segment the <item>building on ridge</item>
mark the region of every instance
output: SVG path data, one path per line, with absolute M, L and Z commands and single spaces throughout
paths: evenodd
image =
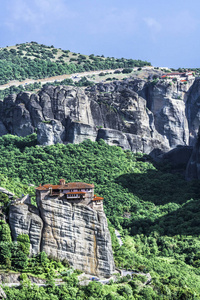
M 64 178 L 59 180 L 59 185 L 46 184 L 42 186 L 40 184 L 40 186 L 36 188 L 36 201 L 51 199 L 58 199 L 63 201 L 63 204 L 67 203 L 76 204 L 81 204 L 89 207 L 95 210 L 103 210 L 103 198 L 98 196 L 94 195 L 94 186 L 93 184 L 89 184 L 82 182 L 74 182 L 66 183 Z
M 165 74 L 161 76 L 162 80 L 164 78 L 172 79 L 176 78 L 177 80 L 184 81 L 182 80 L 184 77 L 185 81 L 186 81 L 190 79 L 196 78 L 194 76 L 195 72 L 191 71 L 187 71 L 185 72 L 173 72 Z

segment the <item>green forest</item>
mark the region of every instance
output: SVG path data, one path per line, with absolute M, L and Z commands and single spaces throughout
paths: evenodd
M 29 43 L 17 44 L 16 46 L 3 48 L 0 49 L 0 85 L 5 84 L 12 80 L 17 80 L 22 81 L 27 78 L 38 79 L 55 76 L 57 75 L 68 74 L 87 71 L 111 69 L 124 68 L 141 67 L 147 65 L 151 65 L 150 63 L 145 61 L 121 58 L 117 59 L 113 57 L 96 56 L 93 54 L 89 55 L 83 55 L 79 53 L 74 53 L 67 50 L 56 49 L 54 46 L 47 46 L 34 42 Z
M 32 204 L 35 204 L 35 188 L 29 184 L 37 185 L 48 183 L 57 184 L 60 178 L 65 178 L 66 182 L 81 181 L 95 184 L 95 194 L 104 197 L 104 209 L 109 223 L 116 267 L 140 271 L 145 273 L 150 272 L 153 281 L 148 285 L 144 285 L 144 276 L 139 276 L 119 278 L 117 282 L 112 282 L 108 285 L 102 285 L 97 282 L 92 282 L 87 286 L 80 286 L 77 279 L 78 270 L 72 273 L 66 271 L 69 267 L 66 262 L 56 261 L 42 253 L 36 257 L 28 258 L 29 240 L 25 235 L 20 235 L 16 244 L 12 242 L 8 225 L 1 221 L 0 228 L 1 237 L 0 248 L 1 268 L 9 270 L 22 272 L 22 284 L 20 288 L 4 288 L 9 299 L 121 299 L 200 299 L 200 185 L 198 181 L 186 182 L 182 174 L 174 172 L 169 165 L 156 164 L 149 156 L 122 150 L 120 147 L 109 146 L 102 139 L 98 142 L 85 141 L 79 145 L 71 144 L 66 145 L 60 144 L 42 147 L 37 145 L 37 136 L 34 134 L 25 138 L 9 135 L 0 138 L 0 163 L 1 167 L 0 186 L 8 189 L 19 197 L 28 193 L 32 196 Z M 47 278 L 47 287 L 31 286 L 26 274 L 30 273 Z M 0 200 L 4 215 L 8 212 L 9 202 L 8 198 L 0 194 Z M 59 271 L 65 282 L 64 286 L 56 286 L 53 279 L 56 271 Z M 124 244 L 120 247 L 114 233 L 114 227 L 120 231 Z M 15 259 L 20 256 L 20 260 Z

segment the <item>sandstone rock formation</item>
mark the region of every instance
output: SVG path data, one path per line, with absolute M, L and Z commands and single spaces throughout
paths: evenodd
M 149 154 L 165 152 L 179 145 L 192 145 L 196 137 L 200 123 L 199 101 L 200 97 L 200 79 L 191 79 L 186 82 L 170 82 L 162 80 L 152 82 L 147 80 L 133 79 L 112 82 L 108 83 L 100 83 L 86 89 L 69 86 L 45 86 L 37 95 L 30 92 L 22 92 L 17 95 L 11 95 L 3 100 L 0 104 L 0 135 L 8 133 L 24 136 L 37 131 L 38 137 L 38 143 L 41 145 L 49 145 L 57 143 L 79 143 L 86 139 L 91 139 L 93 142 L 102 138 L 110 145 L 118 145 L 124 149 L 128 149 L 135 152 L 140 151 Z
M 62 259 L 66 258 L 75 269 L 79 269 L 87 273 L 96 275 L 109 276 L 114 272 L 115 268 L 112 251 L 111 240 L 106 217 L 104 212 L 94 210 L 84 205 L 77 205 L 65 202 L 51 197 L 50 199 L 40 200 L 37 208 L 26 202 L 18 201 L 13 202 L 10 206 L 9 217 L 9 222 L 11 229 L 12 235 L 15 241 L 19 233 L 28 234 L 31 242 L 31 254 L 35 254 L 41 251 L 45 251 L 49 255 Z
M 19 202 L 16 201 L 11 204 L 9 210 L 9 224 L 10 226 L 13 239 L 16 240 L 18 235 L 21 234 L 28 234 L 30 239 L 31 246 L 30 250 L 31 254 L 36 254 L 40 252 L 40 246 L 42 233 L 43 223 L 39 215 L 39 213 L 38 209 L 34 206 L 33 205 Z
M 188 163 L 186 170 L 186 180 L 200 179 L 200 131 L 199 129 L 197 140 L 196 138 L 196 142 L 193 148 L 192 154 Z
M 65 203 L 65 206 L 61 201 L 49 200 L 39 202 L 39 208 L 44 225 L 43 232 L 41 250 L 45 251 L 48 255 L 52 255 L 61 259 L 67 258 L 71 265 L 75 268 L 82 270 L 87 273 L 108 276 L 114 271 L 114 265 L 113 258 L 110 235 L 108 228 L 107 221 L 104 212 L 99 211 L 95 211 L 83 205 L 73 205 L 69 203 Z

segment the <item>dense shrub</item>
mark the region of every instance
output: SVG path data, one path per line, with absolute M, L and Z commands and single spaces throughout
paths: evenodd
M 79 289 L 75 277 L 65 273 L 65 279 L 67 286 L 74 289 L 84 297 L 93 297 L 97 294 L 98 299 L 110 299 L 120 297 L 126 298 L 124 290 L 129 292 L 129 297 L 156 297 L 161 300 L 163 294 L 170 299 L 181 299 L 182 295 L 193 298 L 196 293 L 198 299 L 200 291 L 199 267 L 200 263 L 200 232 L 199 228 L 200 212 L 200 200 L 199 182 L 186 182 L 182 176 L 171 172 L 170 167 L 153 164 L 148 156 L 143 159 L 143 154 L 134 154 L 129 151 L 124 151 L 120 148 L 108 146 L 103 140 L 94 143 L 88 140 L 78 145 L 57 145 L 41 147 L 34 146 L 34 136 L 22 138 L 9 135 L 0 138 L 0 157 L 1 171 L 10 177 L 14 174 L 17 179 L 6 183 L 13 187 L 13 182 L 18 183 L 18 189 L 23 188 L 21 181 L 25 184 L 56 183 L 62 177 L 69 181 L 76 181 L 93 182 L 95 186 L 95 192 L 104 197 L 104 208 L 109 221 L 116 266 L 129 269 L 133 269 L 143 273 L 150 272 L 152 277 L 152 285 L 145 288 L 144 283 L 147 279 L 144 274 L 135 274 L 133 279 L 126 277 L 127 284 L 132 288 L 124 287 L 118 290 L 114 283 L 110 287 L 115 290 L 109 291 L 95 284 L 91 284 L 91 289 Z M 0 242 L 0 258 L 5 266 L 11 268 L 29 270 L 38 274 L 52 274 L 51 268 L 59 268 L 61 262 L 49 258 L 43 253 L 34 258 L 27 261 L 20 243 L 12 245 L 9 240 Z M 121 230 L 122 238 L 124 244 L 120 247 L 112 226 Z M 49 277 L 49 289 L 53 294 L 52 285 L 52 277 Z M 8 295 L 17 294 L 17 290 L 6 291 Z M 61 286 L 54 294 L 63 292 Z M 7 177 L 0 177 L 1 182 Z
M 134 70 L 130 68 L 124 68 L 122 71 L 123 74 L 130 73 Z

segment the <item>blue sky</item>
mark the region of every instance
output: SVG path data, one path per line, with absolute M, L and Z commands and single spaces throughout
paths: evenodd
M 18 43 L 34 41 L 83 54 L 90 54 L 129 58 L 146 60 L 151 62 L 154 66 L 173 67 L 200 67 L 200 0 L 194 0 L 111 0 L 14 0 L 8 0 L 6 1 L 1 1 L 0 20 L 0 47 L 10 46 Z

